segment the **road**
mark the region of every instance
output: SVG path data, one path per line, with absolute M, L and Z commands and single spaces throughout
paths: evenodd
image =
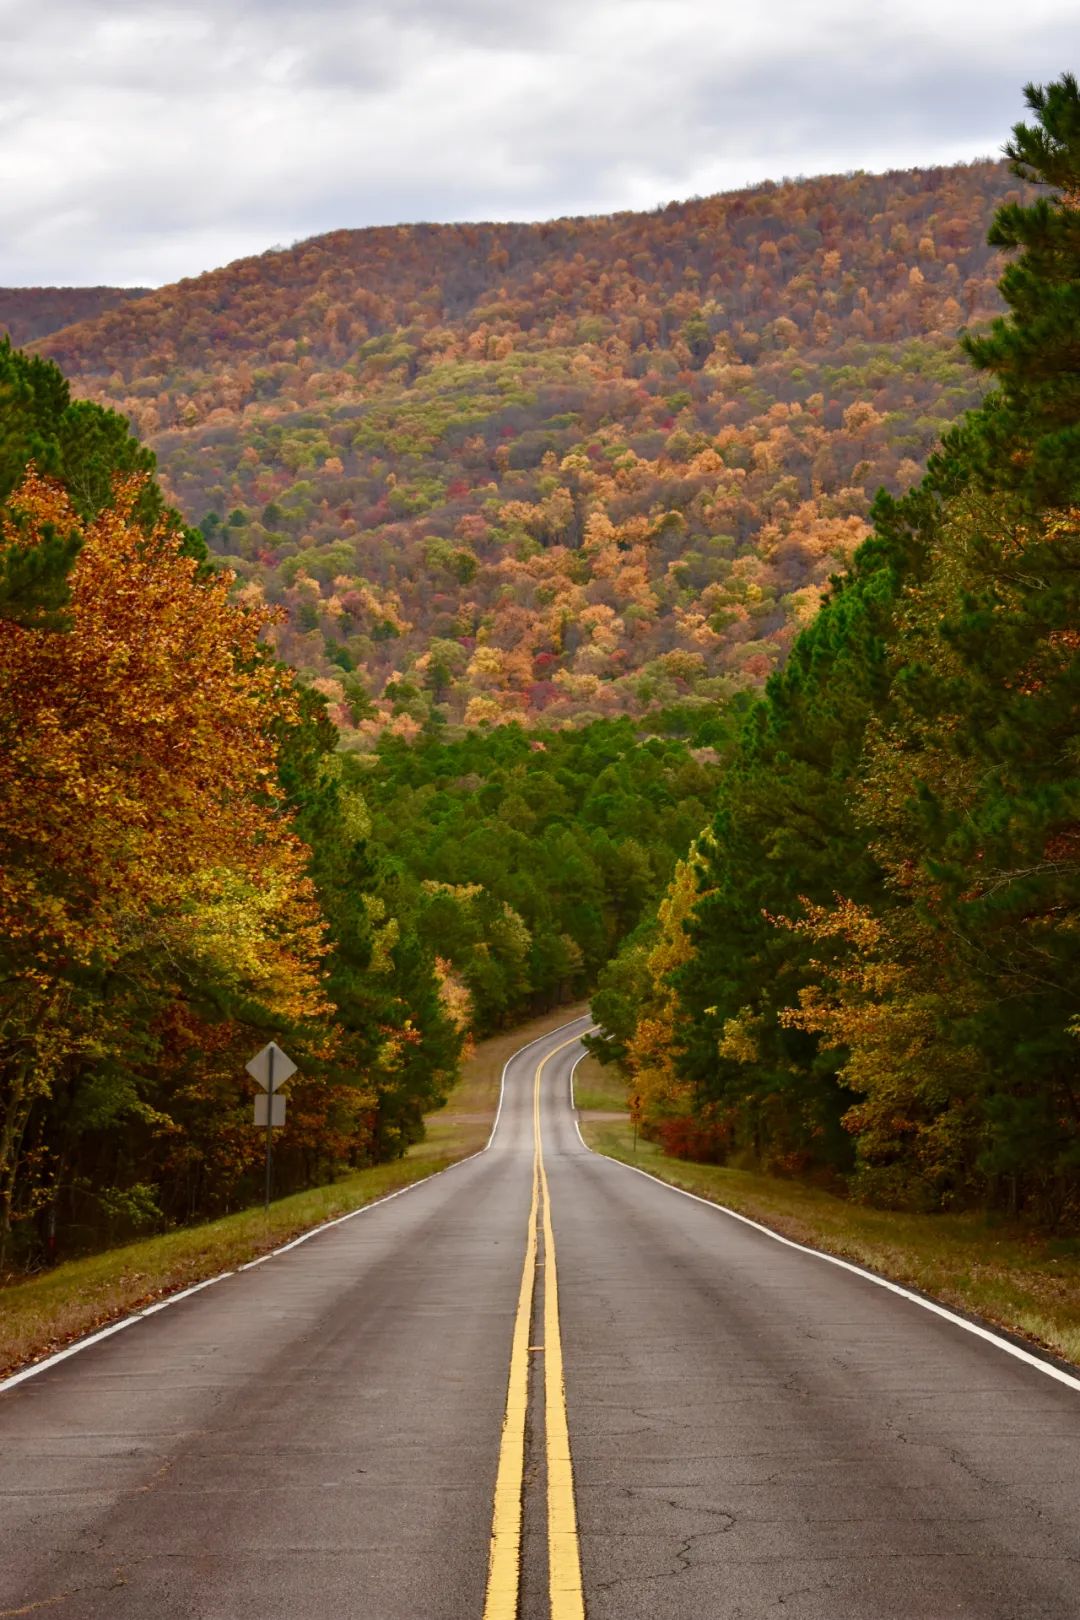
M 0 1617 L 43 1614 L 71 1620 L 378 1620 L 595 1620 L 1071 1620 L 1080 1615 L 1080 1394 L 948 1320 L 584 1149 L 567 1096 L 582 1019 L 510 1060 L 498 1128 L 486 1153 L 136 1323 L 0 1394 Z M 543 1155 L 535 1154 L 534 1107 L 538 1091 Z

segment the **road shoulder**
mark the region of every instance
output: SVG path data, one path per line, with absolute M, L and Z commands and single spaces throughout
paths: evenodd
M 852 1204 L 817 1187 L 750 1172 L 668 1158 L 656 1144 L 635 1137 L 628 1114 L 616 1115 L 607 1096 L 605 1109 L 581 1109 L 580 1124 L 584 1140 L 594 1151 L 636 1167 L 664 1182 L 741 1214 L 792 1240 L 855 1264 L 1009 1333 L 1073 1366 L 1080 1364 L 1080 1241 L 1036 1233 L 1016 1223 L 994 1222 L 979 1214 L 928 1215 L 872 1209 Z M 587 1075 L 582 1101 L 592 1101 Z

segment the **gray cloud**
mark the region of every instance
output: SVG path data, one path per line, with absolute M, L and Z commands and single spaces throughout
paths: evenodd
M 773 0 L 767 9 L 727 0 L 328 0 L 57 0 L 35 8 L 0 0 L 6 98 L 0 104 L 0 284 L 163 282 L 326 229 L 419 219 L 528 218 L 639 207 L 773 177 L 951 161 L 995 151 L 1022 110 L 1021 84 L 1074 67 L 1075 0 L 1030 0 L 1021 16 L 1007 0 L 906 0 L 901 13 L 844 0 Z

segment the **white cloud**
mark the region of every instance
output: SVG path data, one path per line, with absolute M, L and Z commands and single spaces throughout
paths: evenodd
M 163 282 L 326 229 L 419 219 L 528 218 L 636 207 L 784 175 L 956 160 L 995 151 L 1022 110 L 1021 82 L 1052 77 L 1072 65 L 1075 0 L 1030 0 L 1022 14 L 1002 0 L 906 0 L 902 13 L 846 0 L 775 0 L 768 7 L 713 0 L 309 0 L 56 0 L 43 8 L 0 0 L 8 101 L 0 111 L 0 284 Z

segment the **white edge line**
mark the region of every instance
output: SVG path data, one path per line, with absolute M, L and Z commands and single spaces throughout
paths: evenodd
M 98 1331 L 55 1353 L 47 1358 L 11 1375 L 0 1384 L 0 1393 L 49 1368 L 75 1354 L 133 1324 L 140 1319 L 140 1315 L 131 1315 Z
M 498 1107 L 490 1135 L 483 1148 L 393 1192 L 312 1228 L 289 1242 L 233 1270 L 226 1271 L 198 1282 L 75 1341 L 61 1350 L 0 1380 L 0 1395 L 129 1326 L 229 1277 L 257 1266 L 296 1247 L 321 1233 L 427 1184 L 442 1175 L 482 1155 L 492 1146 L 503 1105 L 507 1070 L 511 1062 L 525 1051 L 567 1028 L 586 1014 L 533 1039 L 509 1056 L 502 1069 Z
M 703 1197 L 664 1180 L 639 1167 L 591 1148 L 582 1135 L 573 1094 L 574 1075 L 578 1065 L 587 1054 L 583 1052 L 571 1068 L 570 1085 L 574 1124 L 580 1141 L 587 1152 L 603 1162 L 617 1165 L 642 1176 L 670 1192 L 679 1194 L 753 1229 L 778 1243 L 844 1270 L 896 1295 L 982 1339 L 1045 1375 L 1080 1392 L 1080 1376 L 1073 1375 L 994 1332 L 903 1286 L 849 1261 L 786 1237 L 767 1226 L 715 1201 Z
M 575 1078 L 577 1068 L 589 1053 L 583 1049 L 570 1068 L 569 1077 L 569 1099 L 574 1123 L 583 1146 L 587 1147 L 581 1134 L 578 1124 L 577 1108 L 575 1094 Z M 590 1029 L 582 1033 L 587 1035 L 600 1027 L 593 1024 Z
M 233 1270 L 229 1270 L 193 1284 L 133 1314 L 136 1319 L 153 1314 L 234 1274 Z

